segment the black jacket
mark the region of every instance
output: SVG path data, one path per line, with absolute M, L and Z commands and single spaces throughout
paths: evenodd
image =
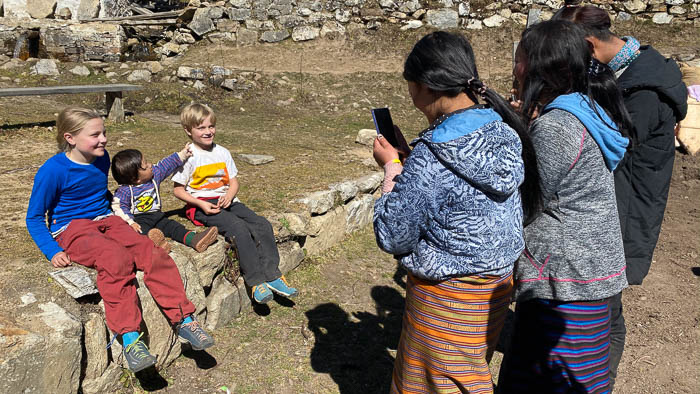
M 675 150 L 674 125 L 684 118 L 687 112 L 687 89 L 683 82 L 679 68 L 673 60 L 665 58 L 650 46 L 641 46 L 639 55 L 618 78 L 618 83 L 623 92 L 625 105 L 633 120 L 635 141 L 615 171 L 615 186 L 627 265 L 627 276 L 629 284 L 641 284 L 648 272 L 661 227 L 671 179 Z

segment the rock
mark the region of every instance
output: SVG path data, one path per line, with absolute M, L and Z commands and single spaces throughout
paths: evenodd
M 0 393 L 76 393 L 78 389 L 80 375 L 82 326 L 77 318 L 53 302 L 49 302 L 30 307 L 32 311 L 25 312 L 13 319 L 10 314 L 0 316 L 0 352 L 1 356 L 0 361 Z
M 115 72 L 107 72 L 105 75 L 106 78 L 111 80 L 112 79 L 118 78 L 118 74 Z
M 330 186 L 331 190 L 337 191 L 340 197 L 341 201 L 346 202 L 355 197 L 358 193 L 359 189 L 356 183 L 352 181 L 346 181 L 340 183 L 334 184 Z
M 31 304 L 35 302 L 37 302 L 37 300 L 34 294 L 30 292 L 22 296 L 21 297 L 22 305 L 20 306 L 26 306 Z
M 205 8 L 208 10 L 207 15 L 209 18 L 213 20 L 222 18 L 224 14 L 224 8 L 220 7 L 208 7 L 210 8 Z
M 156 61 L 148 61 L 144 63 L 144 68 L 147 70 L 152 74 L 156 74 L 162 71 L 163 67 L 160 62 Z
M 320 33 L 320 29 L 318 28 L 307 26 L 298 26 L 293 29 L 292 34 L 292 39 L 296 42 L 301 41 L 305 41 L 314 39 L 318 37 Z
M 40 19 L 47 18 L 53 14 L 54 9 L 56 5 L 56 0 L 26 0 L 27 10 L 31 17 L 36 19 Z
M 243 22 L 244 21 L 249 20 L 251 17 L 251 10 L 249 9 L 244 9 L 230 8 L 227 12 L 228 15 L 230 20 L 239 21 Z
M 127 80 L 127 81 L 132 82 L 136 82 L 141 81 L 150 82 L 152 74 L 149 70 L 134 70 L 128 75 Z
M 357 143 L 368 146 L 373 146 L 375 138 L 377 137 L 377 131 L 374 129 L 360 129 L 355 141 Z
M 25 62 L 20 59 L 16 58 L 13 58 L 8 61 L 1 66 L 0 65 L 0 69 L 4 69 L 5 70 L 17 68 L 25 66 Z
M 280 215 L 278 221 L 283 228 L 288 233 L 292 236 L 304 236 L 308 235 L 307 230 L 308 224 L 309 226 L 310 215 L 304 215 L 300 213 L 292 212 L 288 212 Z M 271 221 L 272 224 L 275 221 Z
M 56 5 L 56 10 L 62 10 L 66 8 L 70 10 L 71 15 L 70 19 L 74 20 L 78 20 L 78 17 L 80 5 L 80 0 L 57 0 Z
M 173 41 L 178 44 L 194 44 L 196 41 L 194 37 L 190 34 L 186 32 L 179 31 L 175 31 L 173 35 Z
M 653 17 L 652 16 L 652 21 L 656 24 L 670 24 L 673 19 L 673 16 L 668 14 L 669 13 L 662 12 L 658 12 L 660 13 L 655 13 Z
M 192 87 L 197 90 L 202 90 L 206 89 L 206 85 L 201 81 L 198 80 L 193 83 Z
M 70 9 L 66 7 L 62 7 L 64 8 L 56 8 L 56 10 L 54 13 L 55 18 L 57 19 L 64 20 L 68 20 L 72 19 L 72 13 Z
M 358 187 L 360 193 L 372 193 L 380 186 L 384 176 L 382 172 L 375 172 L 373 173 L 354 180 Z
M 232 70 L 226 68 L 221 66 L 215 66 L 217 65 L 211 67 L 211 75 L 215 75 L 228 76 L 232 75 Z
M 177 75 L 180 79 L 191 80 L 205 80 L 205 72 L 203 69 L 184 66 L 180 66 L 177 71 Z
M 268 163 L 274 161 L 275 159 L 274 157 L 269 155 L 247 154 L 239 154 L 238 157 L 243 161 L 249 164 L 254 165 L 259 165 Z
M 629 21 L 632 19 L 632 15 L 626 12 L 620 11 L 622 12 L 619 12 L 616 18 L 616 21 L 620 21 L 624 22 L 625 21 Z
M 277 245 L 278 247 L 280 258 L 279 268 L 283 275 L 293 270 L 300 265 L 304 258 L 305 257 L 304 252 L 301 248 L 298 242 L 292 241 Z
M 311 214 L 323 214 L 329 211 L 335 204 L 337 198 L 339 198 L 337 190 L 325 190 L 323 191 L 319 191 L 308 194 L 303 198 L 296 201 L 299 202 L 307 206 L 308 209 Z
M 344 23 L 345 23 L 349 22 L 352 16 L 351 12 L 347 10 L 337 9 L 334 14 L 335 19 L 339 22 Z
M 3 0 L 3 6 L 4 16 L 8 18 L 32 18 L 28 11 L 27 4 L 27 0 Z
M 417 20 L 410 20 L 401 27 L 400 30 L 404 30 L 415 29 L 419 28 L 423 26 L 423 24 L 421 21 Z
M 86 361 L 85 375 L 84 379 L 93 379 L 98 378 L 103 375 L 109 363 L 107 346 L 109 339 L 109 334 L 102 314 L 94 313 L 90 313 L 87 320 L 84 324 L 84 342 Z
M 684 7 L 680 6 L 671 6 L 668 11 L 670 15 L 684 15 L 687 11 Z
M 417 0 L 411 0 L 403 2 L 403 4 L 399 6 L 398 11 L 403 12 L 409 14 L 413 13 L 422 8 L 421 3 Z
M 100 0 L 80 0 L 78 11 L 78 18 L 79 20 L 95 18 L 99 17 L 100 4 Z
M 281 41 L 291 36 L 287 30 L 275 30 L 273 31 L 267 31 L 263 32 L 260 38 L 261 41 L 272 43 Z
M 381 8 L 392 10 L 396 8 L 397 7 L 393 0 L 379 0 L 379 4 Z
M 458 15 L 462 17 L 465 17 L 469 15 L 471 11 L 469 2 L 463 2 L 458 4 Z
M 375 198 L 369 194 L 364 194 L 346 205 L 345 209 L 347 214 L 346 221 L 346 232 L 351 233 L 363 228 L 372 222 Z
M 345 36 L 346 31 L 343 25 L 335 21 L 327 21 L 323 23 L 320 32 L 320 37 L 332 40 L 336 40 L 343 39 Z
M 118 392 L 122 386 L 119 379 L 124 370 L 115 363 L 112 363 L 100 377 L 92 379 L 86 378 L 82 381 L 81 388 L 83 394 L 99 394 L 111 392 Z
M 191 22 L 186 26 L 191 30 L 200 37 L 209 32 L 215 30 L 215 26 L 212 20 L 209 16 L 209 12 L 207 8 L 198 8 L 195 12 Z
M 215 279 L 212 285 L 212 289 L 207 299 L 207 306 L 208 314 L 206 326 L 207 330 L 214 330 L 225 326 L 245 309 L 251 305 L 251 301 L 247 294 L 245 287 L 243 278 L 239 276 L 236 285 L 231 284 L 223 275 L 219 275 Z
M 42 75 L 55 76 L 60 75 L 55 61 L 51 59 L 40 59 L 35 65 L 30 68 L 30 73 L 33 75 Z
M 239 45 L 251 45 L 256 43 L 258 39 L 258 34 L 256 31 L 244 28 L 238 30 L 236 37 L 236 43 Z
M 664 3 L 668 5 L 674 6 L 683 5 L 684 1 L 685 0 L 665 0 Z M 695 2 L 697 2 L 696 0 Z
M 177 244 L 171 243 L 173 252 L 172 255 L 180 255 L 185 256 L 191 261 L 195 268 L 199 278 L 199 282 L 203 287 L 207 287 L 211 286 L 215 276 L 223 267 L 225 263 L 225 239 L 221 236 L 217 236 L 217 242 L 209 246 L 206 251 L 199 253 L 195 251 L 191 248 L 178 243 Z
M 228 90 L 233 90 L 237 89 L 238 85 L 237 84 L 237 79 L 230 78 L 232 79 L 226 79 L 222 82 L 220 86 Z
M 636 14 L 645 11 L 647 4 L 642 0 L 631 0 L 623 2 L 623 4 L 626 10 L 633 14 Z
M 487 27 L 500 27 L 506 20 L 507 19 L 498 14 L 496 14 L 483 20 L 483 24 Z
M 95 274 L 94 271 L 89 272 L 81 266 L 75 265 L 48 273 L 58 284 L 62 286 L 69 295 L 74 298 L 79 298 L 84 296 L 98 293 L 98 289 L 96 287 L 94 278 Z
M 467 29 L 476 30 L 481 30 L 483 27 L 483 25 L 481 21 L 476 19 L 469 19 L 465 26 Z
M 346 223 L 346 214 L 344 206 L 340 206 L 323 215 L 312 217 L 310 225 L 310 233 L 317 235 L 313 236 L 311 235 L 307 236 L 304 247 L 310 255 L 316 254 L 329 248 L 340 242 L 345 237 Z
M 439 29 L 445 29 L 454 28 L 458 27 L 459 19 L 457 11 L 450 9 L 444 9 L 432 10 L 428 10 L 426 14 L 425 19 L 426 24 L 433 26 Z
M 90 75 L 90 71 L 87 67 L 80 65 L 78 65 L 71 69 L 69 72 L 75 75 L 82 76 L 88 76 Z

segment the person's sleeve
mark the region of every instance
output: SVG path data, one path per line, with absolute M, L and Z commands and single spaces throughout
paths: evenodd
M 225 162 L 227 171 L 229 175 L 229 178 L 234 178 L 237 176 L 238 172 L 237 168 L 230 152 L 227 149 L 226 153 L 227 153 Z
M 651 137 L 651 133 L 656 129 L 659 123 L 659 97 L 653 90 L 644 89 L 632 93 L 624 103 L 630 115 L 634 128 L 632 134 L 634 143 L 642 145 Z
M 159 184 L 165 179 L 176 171 L 180 167 L 184 164 L 177 153 L 173 153 L 173 154 L 163 159 L 154 165 L 153 172 L 153 176 L 156 183 Z
M 46 214 L 54 206 L 59 194 L 63 177 L 52 171 L 45 165 L 40 168 L 35 177 L 26 215 L 26 224 L 28 231 L 35 243 L 48 260 L 50 261 L 55 254 L 64 251 L 53 238 L 46 223 Z
M 425 146 L 421 145 L 412 151 L 406 162 L 400 175 L 396 176 L 393 190 L 385 194 L 376 201 L 374 209 L 374 228 L 377 244 L 382 250 L 395 255 L 400 255 L 412 252 L 419 241 L 429 219 L 429 210 L 434 190 L 434 177 L 430 176 L 433 171 L 429 155 L 432 155 Z
M 192 160 L 190 159 L 181 166 L 176 169 L 172 179 L 173 182 L 186 186 L 189 182 L 194 169 L 193 170 Z
M 578 159 L 583 145 L 583 140 L 590 137 L 584 127 L 579 124 L 556 120 L 551 118 L 539 118 L 533 125 L 530 131 L 530 135 L 535 149 L 541 185 L 543 202 L 546 206 L 559 189 L 559 185 Z
M 131 199 L 127 194 L 125 188 L 121 187 L 115 191 L 112 201 L 111 205 L 113 212 L 124 220 L 130 225 L 134 223 L 134 217 L 131 211 Z

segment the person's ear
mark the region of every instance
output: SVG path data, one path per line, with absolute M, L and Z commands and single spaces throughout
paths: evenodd
M 187 129 L 189 128 L 183 127 L 184 130 L 186 134 L 190 137 L 193 135 L 191 133 L 190 130 Z
M 64 135 L 63 136 L 67 143 L 72 146 L 75 145 L 73 135 L 69 133 L 64 133 Z
M 597 38 L 593 36 L 586 36 L 585 39 L 589 44 L 589 47 L 592 55 L 596 60 L 601 61 L 602 61 L 600 55 L 601 41 Z

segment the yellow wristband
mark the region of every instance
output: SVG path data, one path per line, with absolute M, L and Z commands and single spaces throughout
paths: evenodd
M 390 162 L 395 163 L 401 164 L 401 161 L 398 159 L 394 159 Z

